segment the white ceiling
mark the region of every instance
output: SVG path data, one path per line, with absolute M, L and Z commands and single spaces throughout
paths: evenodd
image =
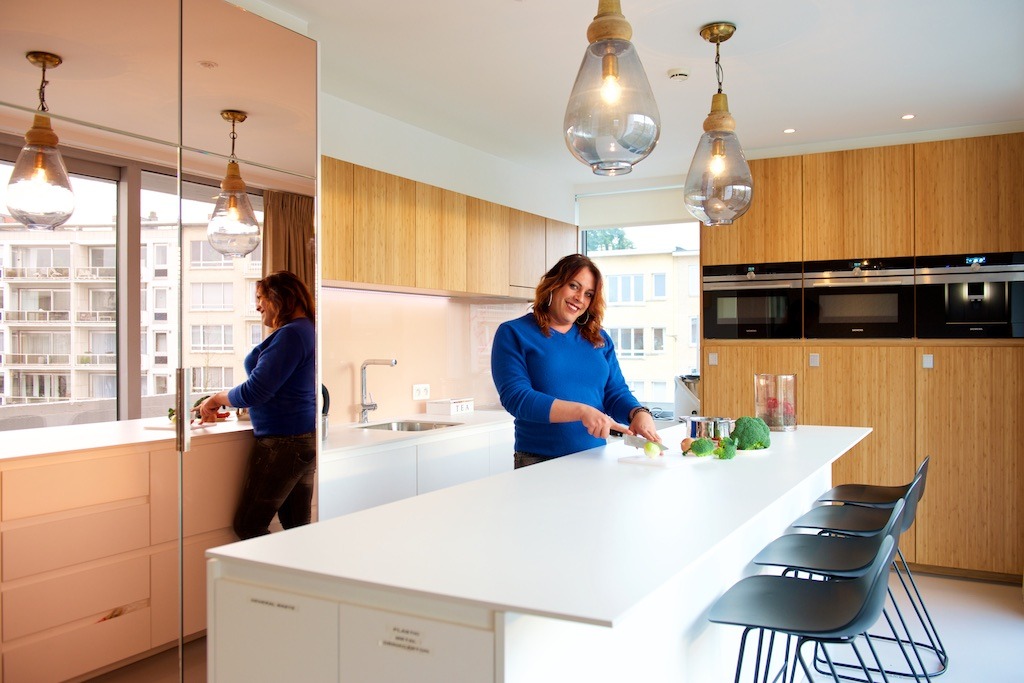
M 586 30 L 597 9 L 597 0 L 387 0 L 372 2 L 325 0 L 267 0 L 269 4 L 308 22 L 309 34 L 321 43 L 321 91 L 579 186 L 591 183 L 611 188 L 685 174 L 715 91 L 714 47 L 698 35 L 702 24 L 728 20 L 738 26 L 735 36 L 721 46 L 724 84 L 741 142 L 751 158 L 1024 130 L 1024 0 L 622 0 L 622 12 L 633 27 L 633 40 L 650 79 L 661 114 L 662 132 L 657 149 L 628 176 L 599 179 L 568 153 L 561 134 L 564 109 L 586 46 Z M 691 74 L 685 82 L 669 81 L 667 71 L 678 66 Z M 900 119 L 905 112 L 917 115 L 911 122 Z

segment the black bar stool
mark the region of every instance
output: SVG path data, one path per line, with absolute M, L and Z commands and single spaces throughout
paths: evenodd
M 883 681 L 889 681 L 868 631 L 883 614 L 892 628 L 892 622 L 884 608 L 887 586 L 888 569 L 896 552 L 896 539 L 890 534 L 883 538 L 867 570 L 858 578 L 820 581 L 775 575 L 757 575 L 741 580 L 729 589 L 715 603 L 708 614 L 711 622 L 744 626 L 737 662 L 735 681 L 739 683 L 742 673 L 744 654 L 751 631 L 759 631 L 757 657 L 752 681 L 757 681 L 760 674 L 765 631 L 772 632 L 762 681 L 768 681 L 774 634 L 796 637 L 795 660 L 789 680 L 795 679 L 797 661 L 810 681 L 815 679 L 801 651 L 807 641 L 820 645 L 834 682 L 840 683 L 841 677 L 833 663 L 828 645 L 850 644 L 866 680 L 871 680 L 871 669 L 881 673 Z M 869 667 L 857 646 L 858 636 L 863 636 L 878 667 Z M 788 637 L 784 663 L 774 680 L 785 680 L 789 665 Z M 898 502 L 893 511 L 893 517 L 902 516 L 903 504 Z M 898 519 L 892 527 L 898 529 L 900 523 Z

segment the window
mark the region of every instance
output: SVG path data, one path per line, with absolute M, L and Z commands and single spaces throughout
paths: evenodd
M 152 244 L 153 258 L 153 276 L 159 278 L 166 278 L 168 275 L 168 245 L 164 243 Z
M 70 290 L 38 289 L 22 289 L 17 291 L 17 310 L 7 311 L 6 318 L 11 321 L 44 322 L 66 322 L 70 320 Z
M 219 391 L 233 386 L 233 368 L 227 367 L 216 367 L 208 366 L 192 368 L 192 380 L 193 390 L 198 392 Z
M 660 381 L 651 381 L 651 392 L 649 400 L 662 403 L 674 403 L 674 394 L 670 390 L 668 382 Z
M 639 303 L 643 301 L 643 275 L 629 274 L 631 275 L 608 275 L 607 280 L 607 298 L 609 304 Z
M 116 333 L 112 331 L 91 331 L 89 335 L 89 352 L 94 355 L 110 356 L 100 362 L 113 363 L 116 352 Z
M 169 290 L 165 288 L 154 288 L 153 293 L 153 321 L 158 322 L 168 321 L 168 308 Z
M 89 311 L 79 311 L 78 320 L 86 322 L 116 322 L 116 294 L 115 290 L 109 289 L 91 289 L 89 292 Z
M 662 272 L 660 273 L 652 273 L 652 299 L 665 299 L 667 295 L 667 274 Z
M 12 353 L 8 355 L 7 362 L 12 365 L 22 364 L 29 365 L 65 365 L 70 363 L 71 336 L 68 332 L 45 331 L 19 331 L 12 334 Z
M 232 265 L 232 257 L 227 256 L 215 250 L 206 239 L 190 241 L 190 265 L 194 268 L 230 268 Z
M 262 324 L 249 324 L 249 340 L 251 346 L 256 346 L 263 340 L 263 331 Z
M 652 333 L 652 352 L 657 353 L 663 353 L 665 350 L 665 328 L 653 328 Z
M 116 375 L 106 374 L 92 374 L 90 377 L 90 389 L 91 393 L 94 398 L 116 398 Z
M 233 329 L 231 325 L 191 325 L 192 351 L 229 352 L 233 350 Z
M 614 328 L 607 331 L 611 337 L 615 346 L 617 356 L 622 358 L 642 356 L 644 351 L 643 332 L 643 328 Z
M 68 375 L 57 373 L 35 373 L 15 371 L 11 373 L 11 390 L 10 403 L 15 404 L 52 402 L 70 398 L 68 390 Z
M 192 283 L 191 288 L 191 306 L 193 310 L 233 310 L 233 287 L 231 283 L 220 283 L 204 282 L 202 283 Z

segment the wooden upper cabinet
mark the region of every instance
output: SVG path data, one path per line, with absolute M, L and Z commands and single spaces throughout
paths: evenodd
M 701 227 L 701 260 L 703 265 L 785 262 L 800 261 L 802 257 L 801 202 L 801 157 L 783 157 L 771 159 L 751 160 L 749 164 L 754 182 L 752 207 L 731 226 Z
M 360 166 L 355 166 L 353 176 L 354 198 L 354 219 L 353 278 L 356 282 L 404 286 L 416 286 L 416 182 Z
M 467 225 L 467 290 L 474 293 L 509 296 L 509 236 L 510 208 L 468 196 L 466 205 Z
M 416 261 L 416 287 L 463 292 L 467 287 L 467 261 L 466 257 L 467 235 L 466 196 L 422 183 L 416 183 Z
M 916 160 L 915 168 L 916 252 L 921 255 L 936 255 L 986 252 L 1024 251 L 1024 140 L 1023 133 L 914 144 Z
M 353 193 L 353 165 L 324 155 L 321 159 L 321 259 L 322 279 L 328 280 L 353 281 L 354 200 Z
M 546 245 L 545 272 L 553 266 L 562 258 L 567 255 L 579 253 L 580 249 L 579 240 L 579 231 L 576 225 L 546 218 Z
M 914 152 L 912 144 L 807 155 L 803 156 L 803 201 L 804 261 L 839 259 L 912 256 L 914 252 Z
M 514 287 L 524 287 L 534 289 L 546 270 L 545 266 L 546 242 L 546 223 L 545 218 L 514 209 L 509 209 L 509 243 L 508 247 L 509 267 L 509 279 L 508 284 Z

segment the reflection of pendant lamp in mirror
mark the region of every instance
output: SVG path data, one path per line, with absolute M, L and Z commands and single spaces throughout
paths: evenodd
M 63 62 L 56 54 L 34 51 L 26 54 L 28 61 L 42 69 L 42 78 L 39 90 L 39 112 L 34 117 L 33 125 L 25 134 L 26 143 L 19 154 L 13 169 L 7 189 L 7 207 L 13 217 L 28 228 L 40 230 L 51 230 L 65 223 L 74 212 L 74 198 L 65 164 L 57 147 L 58 138 L 51 126 L 45 99 L 46 70 L 55 68 Z
M 713 97 L 711 110 L 703 125 L 704 133 L 700 139 L 689 169 L 684 187 L 684 201 L 689 212 L 707 226 L 729 225 L 749 209 L 753 192 L 753 182 L 750 170 L 735 132 L 735 122 L 728 109 L 727 97 L 722 91 L 723 72 L 720 62 L 719 48 L 721 43 L 729 39 L 735 31 L 735 26 L 729 23 L 719 22 L 702 27 L 700 34 L 704 40 L 715 44 L 716 54 L 715 60 L 718 91 Z
M 244 112 L 233 110 L 225 110 L 221 112 L 222 118 L 231 122 L 231 151 L 226 172 L 207 231 L 208 241 L 215 250 L 227 256 L 240 257 L 248 255 L 259 245 L 261 240 L 260 227 L 253 210 L 235 157 L 236 123 L 244 122 L 248 115 Z
M 588 45 L 567 106 L 563 126 L 566 143 L 573 156 L 591 167 L 595 174 L 613 176 L 631 172 L 633 165 L 647 157 L 655 147 L 660 133 L 660 117 L 653 93 L 634 45 L 630 42 L 632 28 L 621 12 L 620 0 L 599 0 L 598 12 L 587 31 Z

